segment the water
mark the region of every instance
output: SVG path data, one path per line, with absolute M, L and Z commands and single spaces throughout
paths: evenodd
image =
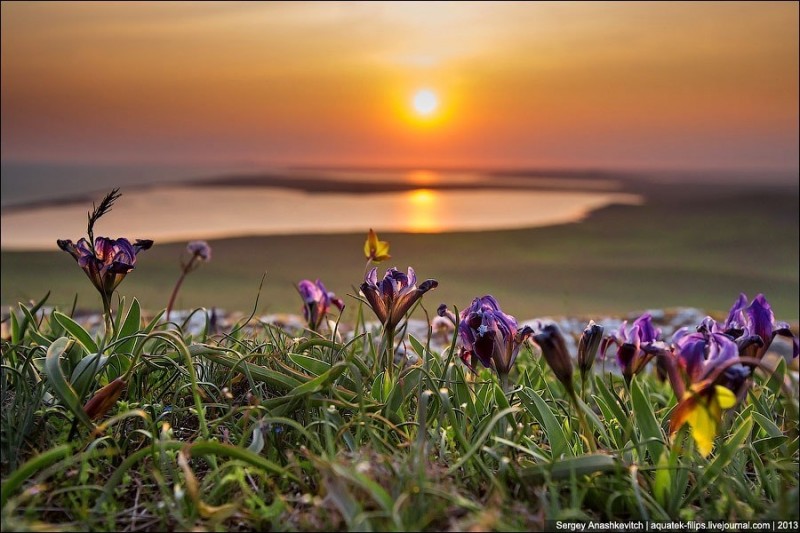
M 614 203 L 636 204 L 642 202 L 639 196 L 619 192 L 614 181 L 597 179 L 495 176 L 476 172 L 388 171 L 322 171 L 294 170 L 247 176 L 232 183 L 221 179 L 208 183 L 169 183 L 157 179 L 127 178 L 122 198 L 98 224 L 95 234 L 115 237 L 146 238 L 163 242 L 274 234 L 366 232 L 369 227 L 377 231 L 422 232 L 478 231 L 541 226 L 579 221 L 595 209 Z M 86 213 L 92 201 L 102 198 L 98 180 L 82 182 L 81 187 L 47 195 L 28 195 L 28 201 L 52 200 L 82 193 L 96 192 L 78 201 L 21 206 L 18 199 L 14 208 L 4 207 L 2 215 L 2 248 L 8 250 L 53 250 L 57 238 L 78 239 L 86 233 Z M 274 187 L 275 180 L 292 186 Z

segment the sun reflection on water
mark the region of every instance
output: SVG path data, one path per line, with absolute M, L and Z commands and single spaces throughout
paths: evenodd
M 439 219 L 439 215 L 442 207 L 439 193 L 433 190 L 421 188 L 407 192 L 408 218 L 409 230 L 413 232 L 436 232 L 441 231 L 441 224 Z

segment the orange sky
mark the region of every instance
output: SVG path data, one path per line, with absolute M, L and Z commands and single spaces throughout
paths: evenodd
M 322 3 L 2 3 L 2 161 L 94 163 L 218 163 L 400 165 L 517 166 L 798 169 L 798 3 Z M 432 119 L 416 118 L 409 105 L 415 90 L 423 86 L 436 90 L 442 105 Z

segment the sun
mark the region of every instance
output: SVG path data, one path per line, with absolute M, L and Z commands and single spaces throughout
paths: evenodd
M 412 103 L 414 109 L 417 114 L 423 116 L 429 116 L 436 112 L 439 106 L 439 100 L 437 94 L 433 91 L 429 89 L 419 89 L 414 95 Z

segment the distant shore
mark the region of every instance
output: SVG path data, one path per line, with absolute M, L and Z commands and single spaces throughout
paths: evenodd
M 626 192 L 619 182 L 606 178 L 587 178 L 507 177 L 470 173 L 445 175 L 423 172 L 414 172 L 400 176 L 356 175 L 350 179 L 333 174 L 322 176 L 235 176 L 160 185 L 148 185 L 123 191 L 123 198 L 103 222 L 103 234 L 151 238 L 161 243 L 200 239 L 215 239 L 265 235 L 352 233 L 372 228 L 381 231 L 432 233 L 530 228 L 581 221 L 594 210 L 613 204 L 637 205 L 643 201 L 641 196 Z M 55 238 L 77 238 L 84 233 L 85 212 L 96 198 L 66 198 L 56 201 L 45 201 L 2 209 L 2 250 L 50 250 Z M 57 236 L 52 232 L 57 226 L 60 232 Z
M 510 230 L 453 232 L 440 234 L 381 232 L 380 237 L 390 241 L 392 260 L 378 265 L 381 274 L 387 267 L 414 267 L 420 279 L 435 278 L 441 283 L 424 304 L 430 313 L 442 302 L 463 308 L 473 297 L 493 293 L 510 313 L 521 317 L 557 315 L 574 316 L 595 313 L 630 313 L 638 310 L 687 306 L 726 312 L 740 292 L 765 294 L 781 319 L 792 321 L 800 316 L 798 188 L 767 186 L 758 183 L 725 185 L 699 183 L 681 186 L 650 184 L 635 191 L 647 198 L 644 205 L 609 205 L 590 212 L 582 222 Z M 347 313 L 353 313 L 358 302 L 349 297 L 363 278 L 365 228 L 343 233 L 252 236 L 211 240 L 214 258 L 187 278 L 176 306 L 185 309 L 197 307 L 248 310 L 256 306 L 260 312 L 299 312 L 300 304 L 295 285 L 301 278 L 322 279 L 328 288 L 348 301 Z M 97 308 L 98 296 L 74 260 L 55 246 L 55 238 L 77 238 L 84 234 L 87 205 L 73 207 L 74 232 L 62 220 L 49 229 L 54 239 L 47 251 L 23 252 L 2 251 L 2 304 L 13 305 L 18 301 L 37 300 L 52 290 L 50 303 L 69 309 L 77 293 L 79 308 Z M 162 242 L 140 255 L 137 266 L 120 287 L 120 294 L 138 298 L 147 309 L 162 309 L 177 276 L 185 241 L 166 244 Z M 117 235 L 144 238 L 151 236 L 129 230 L 138 221 L 115 209 L 107 219 L 120 218 L 124 232 Z M 489 213 L 505 210 L 505 205 L 484 206 Z M 116 236 L 104 219 L 104 233 Z M 345 213 L 328 212 L 331 218 L 349 216 Z

